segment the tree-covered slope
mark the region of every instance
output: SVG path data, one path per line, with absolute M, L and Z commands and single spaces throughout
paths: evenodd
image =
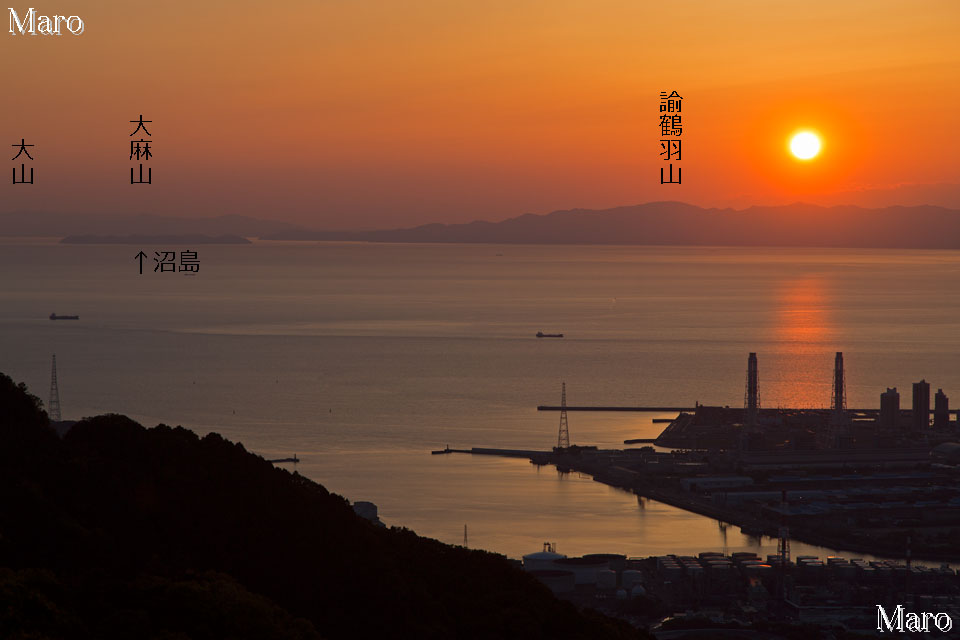
M 356 516 L 345 500 L 312 481 L 280 469 L 213 433 L 201 439 L 189 430 L 164 426 L 146 429 L 124 416 L 106 415 L 80 421 L 61 440 L 53 433 L 37 399 L 0 373 L 0 638 L 619 638 L 639 637 L 630 627 L 595 614 L 580 612 L 498 555 L 446 545 L 405 530 L 379 528 Z

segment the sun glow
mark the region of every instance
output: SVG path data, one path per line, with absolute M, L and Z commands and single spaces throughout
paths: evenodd
M 801 132 L 794 135 L 790 141 L 790 152 L 797 158 L 803 160 L 808 160 L 813 158 L 819 153 L 821 145 L 819 137 L 815 134 L 810 132 Z

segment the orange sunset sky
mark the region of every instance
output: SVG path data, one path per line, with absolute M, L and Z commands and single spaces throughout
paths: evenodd
M 35 8 L 42 14 L 80 15 L 87 26 L 82 37 L 11 36 L 4 21 L 0 130 L 6 143 L 32 142 L 37 184 L 30 187 L 3 182 L 1 211 L 142 212 L 187 216 L 235 213 L 296 222 L 316 228 L 365 228 L 490 219 L 576 207 L 600 208 L 658 200 L 681 200 L 708 207 L 796 202 L 880 204 L 957 204 L 960 160 L 960 2 L 953 0 L 790 1 L 748 0 L 627 1 L 295 0 L 273 3 L 245 0 L 190 2 L 48 0 Z M 684 98 L 683 181 L 681 185 L 659 185 L 659 91 L 676 89 Z M 129 122 L 141 113 L 152 121 L 154 185 L 129 185 Z M 814 161 L 801 163 L 787 153 L 787 137 L 802 126 L 820 132 L 824 149 Z

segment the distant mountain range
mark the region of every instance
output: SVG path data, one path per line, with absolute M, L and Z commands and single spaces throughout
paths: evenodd
M 351 241 L 417 243 L 576 244 L 693 245 L 956 249 L 960 248 L 960 210 L 933 206 L 897 206 L 870 209 L 853 206 L 824 206 L 798 203 L 784 206 L 756 206 L 744 209 L 707 209 L 679 202 L 657 202 L 602 210 L 574 209 L 541 215 L 527 214 L 499 222 L 476 221 L 464 224 L 430 224 L 407 228 L 360 231 L 324 231 L 307 229 L 292 224 L 233 215 L 204 218 L 182 218 L 148 215 L 121 217 L 89 217 L 48 214 L 0 214 L 0 235 L 12 236 L 93 234 L 98 235 L 231 235 L 277 240 Z
M 225 215 L 213 217 L 182 217 L 142 214 L 121 216 L 115 215 L 91 215 L 35 212 L 0 213 L 0 236 L 73 236 L 85 235 L 108 236 L 181 236 L 186 235 L 217 236 L 232 235 L 244 237 L 258 237 L 300 229 L 295 225 L 285 222 L 264 220 L 238 215 Z
M 500 222 L 478 221 L 466 224 L 431 224 L 410 228 L 377 231 L 331 232 L 288 230 L 267 236 L 276 240 L 343 240 L 381 242 L 441 243 L 603 244 L 674 245 L 780 246 L 960 249 L 960 210 L 932 206 L 894 207 L 869 209 L 852 206 L 827 207 L 800 203 L 773 207 L 751 207 L 744 210 L 705 208 L 678 202 L 655 202 L 602 210 L 573 209 L 542 215 L 527 214 Z

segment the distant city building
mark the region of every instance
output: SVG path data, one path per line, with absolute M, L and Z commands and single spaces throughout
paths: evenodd
M 899 425 L 900 405 L 900 396 L 896 388 L 888 388 L 881 396 L 880 420 L 879 425 L 881 430 L 887 432 L 893 433 L 897 430 Z
M 934 418 L 934 427 L 940 429 L 948 428 L 949 422 L 949 401 L 942 389 L 939 389 L 935 395 Z
M 913 384 L 912 423 L 914 430 L 923 431 L 929 428 L 930 422 L 930 385 L 924 380 Z

